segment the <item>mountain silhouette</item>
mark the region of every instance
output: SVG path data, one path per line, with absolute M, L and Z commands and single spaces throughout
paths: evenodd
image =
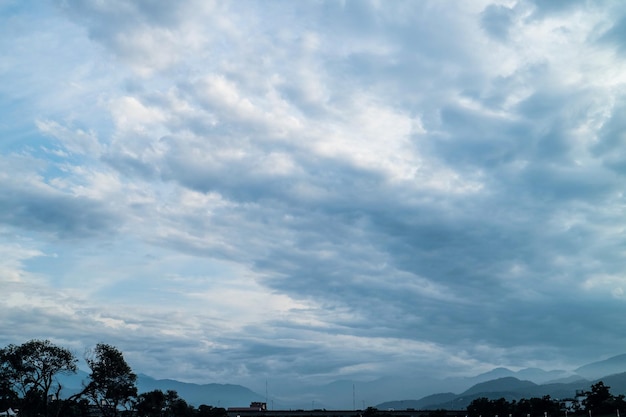
M 156 379 L 144 374 L 138 374 L 136 383 L 139 394 L 155 390 L 167 391 L 172 390 L 176 391 L 180 398 L 184 399 L 187 403 L 196 407 L 203 404 L 226 408 L 240 406 L 247 406 L 254 401 L 265 401 L 264 397 L 241 385 L 212 383 L 206 384 L 187 383 L 171 379 Z M 89 373 L 80 370 L 75 374 L 66 374 L 58 375 L 57 379 L 63 388 L 61 395 L 65 398 L 80 392 L 89 381 Z
M 594 379 L 609 375 L 626 372 L 626 354 L 622 354 L 604 360 L 588 364 L 575 369 L 575 373 L 589 379 Z
M 229 384 L 219 384 L 215 383 L 205 384 L 186 383 L 171 379 L 156 379 L 144 374 L 138 374 L 137 384 L 138 392 L 141 393 L 156 390 L 160 390 L 164 392 L 168 390 L 173 390 L 190 405 L 197 406 L 203 404 L 226 408 L 240 406 L 247 406 L 254 401 L 265 401 L 264 397 L 241 385 Z
M 508 392 L 529 391 L 534 390 L 538 385 L 530 381 L 523 381 L 513 377 L 505 377 L 477 384 L 465 391 L 461 395 L 467 396 L 485 392 Z
M 509 401 L 547 396 L 557 399 L 573 398 L 577 391 L 586 391 L 590 389 L 591 385 L 601 380 L 610 388 L 610 392 L 614 395 L 626 395 L 626 353 L 603 360 L 587 364 L 580 367 L 571 372 L 560 370 L 546 371 L 539 368 L 527 368 L 516 372 L 500 367 L 485 373 L 463 379 L 456 378 L 446 379 L 450 386 L 458 386 L 464 382 L 475 382 L 472 386 L 456 395 L 446 392 L 439 394 L 431 394 L 418 399 L 407 399 L 400 401 L 389 401 L 378 404 L 377 408 L 381 409 L 410 407 L 417 409 L 465 409 L 474 399 L 483 397 L 491 399 L 504 398 Z
M 498 399 L 503 398 L 509 401 L 533 398 L 549 395 L 553 398 L 573 398 L 577 390 L 586 390 L 590 389 L 591 381 L 580 379 L 572 383 L 562 383 L 536 384 L 530 381 L 525 381 L 512 377 L 505 377 L 477 384 L 460 394 L 451 396 L 449 393 L 437 395 L 431 395 L 415 401 L 392 401 L 379 404 L 376 408 L 385 409 L 391 408 L 400 409 L 405 404 L 413 404 L 409 407 L 420 409 L 446 409 L 455 410 L 464 409 L 474 400 L 478 398 Z M 626 388 L 626 372 L 620 381 Z M 445 401 L 436 401 L 443 398 Z M 619 381 L 616 377 L 615 382 Z

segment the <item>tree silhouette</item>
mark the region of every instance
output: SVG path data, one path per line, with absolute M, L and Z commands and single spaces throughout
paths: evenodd
M 137 397 L 136 376 L 132 371 L 119 350 L 112 346 L 101 343 L 97 345 L 86 359 L 88 365 L 91 370 L 90 381 L 83 393 L 95 403 L 99 408 L 104 417 L 117 417 L 120 406 L 129 409 L 133 406 L 132 401 Z
M 48 340 L 32 340 L 20 345 L 10 345 L 0 350 L 0 378 L 4 381 L 2 389 L 4 396 L 10 395 L 6 390 L 14 390 L 14 396 L 20 396 L 23 400 L 22 415 L 29 415 L 42 414 L 47 417 L 49 412 L 49 400 L 59 396 L 62 387 L 54 377 L 60 373 L 75 373 L 77 369 L 77 359 L 69 350 L 55 345 Z

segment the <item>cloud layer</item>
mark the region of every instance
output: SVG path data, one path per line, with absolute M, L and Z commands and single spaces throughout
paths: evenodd
M 102 340 L 125 351 L 135 369 L 152 375 L 191 381 L 255 383 L 270 378 L 314 383 L 343 378 L 366 379 L 409 372 L 442 375 L 481 372 L 495 366 L 565 368 L 624 351 L 624 255 L 626 62 L 623 37 L 626 8 L 618 1 L 475 1 L 452 6 L 438 1 L 246 2 L 57 1 L 41 7 L 11 0 L 0 2 L 0 46 L 6 57 L 0 65 L 0 135 L 0 282 L 2 286 L 0 341 L 6 344 L 44 337 L 79 351 Z

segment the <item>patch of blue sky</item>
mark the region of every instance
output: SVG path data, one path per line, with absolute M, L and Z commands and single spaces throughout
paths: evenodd
M 4 116 L 0 124 L 4 138 L 0 147 L 27 139 L 33 139 L 37 121 L 54 120 L 64 125 L 77 126 L 86 130 L 96 128 L 104 134 L 111 131 L 104 125 L 108 121 L 107 117 L 102 118 L 108 97 L 117 90 L 110 85 L 127 75 L 122 72 L 110 78 L 112 63 L 102 55 L 102 50 L 90 40 L 85 29 L 67 20 L 53 3 L 44 2 L 31 7 L 9 3 L 8 7 L 0 8 L 0 50 L 4 51 L 0 69 L 0 76 L 4 82 L 0 84 L 0 110 Z
M 102 302 L 131 303 L 150 306 L 159 305 L 164 306 L 174 299 L 177 304 L 190 302 L 189 294 L 204 292 L 220 283 L 241 276 L 239 268 L 222 261 L 203 258 L 195 258 L 175 252 L 156 247 L 119 234 L 115 234 L 103 239 L 97 244 L 85 239 L 85 245 L 79 249 L 75 247 L 75 242 L 60 242 L 48 248 L 50 252 L 44 250 L 45 255 L 29 259 L 26 263 L 30 271 L 45 274 L 50 277 L 52 285 L 62 288 L 72 287 L 82 289 L 89 292 L 92 299 Z M 76 276 L 89 277 L 83 281 L 75 281 Z
M 33 128 L 26 129 L 21 126 L 11 126 L 4 129 L 0 129 L 0 135 L 7 140 L 0 141 L 0 152 L 5 155 L 22 155 L 37 165 L 35 168 L 38 175 L 41 175 L 44 181 L 48 182 L 52 179 L 68 176 L 67 167 L 80 165 L 86 161 L 85 156 L 69 152 L 63 147 L 57 139 L 44 135 L 33 124 Z
M 15 119 L 11 116 L 16 116 L 16 112 L 12 106 L 0 106 L 0 111 L 6 118 L 7 122 L 0 122 L 0 151 L 2 154 L 15 153 L 21 153 L 32 148 L 34 146 L 39 146 L 51 142 L 47 139 L 42 137 L 34 123 L 20 123 L 10 122 Z

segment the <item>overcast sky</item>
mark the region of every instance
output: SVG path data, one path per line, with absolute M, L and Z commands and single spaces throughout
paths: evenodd
M 626 5 L 622 0 L 312 1 L 0 0 L 0 344 L 22 343 L 32 338 L 48 339 L 81 355 L 85 348 L 104 341 L 121 349 L 136 372 L 194 382 L 242 383 L 256 388 L 269 378 L 312 383 L 403 374 L 473 375 L 495 367 L 569 369 L 626 351 Z

